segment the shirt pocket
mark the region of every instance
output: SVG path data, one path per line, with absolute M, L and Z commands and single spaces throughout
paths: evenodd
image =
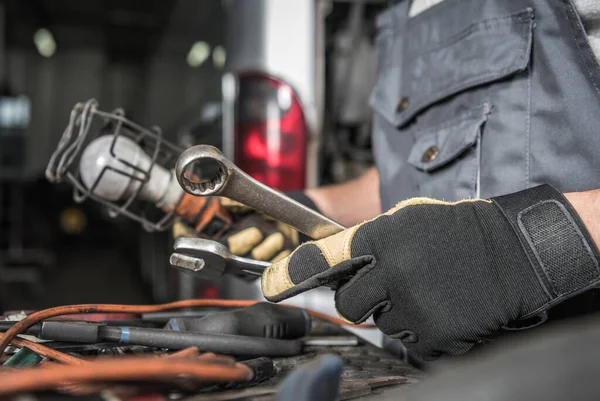
M 491 18 L 475 23 L 443 39 L 431 38 L 432 33 L 426 30 L 427 26 L 413 22 L 407 30 L 402 59 L 400 92 L 394 120 L 396 126 L 401 127 L 407 124 L 422 111 L 442 100 L 470 89 L 493 83 L 523 71 L 529 66 L 532 44 L 533 10 L 528 8 L 520 12 L 506 16 Z
M 426 133 L 419 135 L 410 151 L 407 162 L 410 166 L 414 167 L 413 177 L 419 195 L 439 199 L 454 200 L 478 197 L 480 185 L 481 146 L 482 130 L 490 111 L 490 106 L 486 104 L 474 109 L 461 115 L 454 120 L 437 127 L 429 127 Z
M 502 154 L 520 152 L 517 158 L 525 157 L 527 147 L 519 141 L 525 140 L 526 118 L 529 112 L 527 98 L 527 78 L 532 48 L 533 10 L 528 8 L 505 16 L 482 17 L 475 19 L 454 15 L 445 19 L 442 14 L 434 18 L 427 14 L 408 20 L 403 30 L 402 43 L 392 47 L 397 51 L 392 55 L 395 67 L 385 64 L 385 73 L 378 78 L 372 99 L 373 110 L 390 123 L 395 129 L 374 131 L 374 138 L 382 154 L 391 149 L 401 156 L 401 160 L 378 161 L 382 186 L 397 188 L 387 194 L 396 201 L 412 196 L 427 196 L 451 201 L 475 197 L 484 192 L 486 180 L 498 180 L 487 173 L 503 167 L 491 165 L 503 159 Z M 494 161 L 486 160 L 486 147 L 495 153 Z M 489 130 L 492 118 L 504 119 L 502 123 L 495 121 Z M 386 163 L 394 164 L 395 168 L 384 168 Z M 384 35 L 385 40 L 391 40 L 389 35 Z

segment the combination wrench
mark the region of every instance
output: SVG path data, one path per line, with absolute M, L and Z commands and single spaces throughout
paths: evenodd
M 198 145 L 185 150 L 180 156 L 175 167 L 175 175 L 182 188 L 188 193 L 198 196 L 222 196 L 243 204 L 274 219 L 282 222 L 314 239 L 324 238 L 342 231 L 345 227 L 279 192 L 255 180 L 230 161 L 216 148 L 208 145 Z M 260 274 L 270 263 L 231 255 L 225 246 L 215 241 L 197 238 L 181 238 L 175 241 L 175 250 L 170 259 L 172 265 L 201 277 L 214 278 L 227 273 L 235 273 L 239 275 L 255 276 Z M 202 182 L 190 181 L 188 173 L 190 167 L 202 160 L 218 164 L 218 173 L 210 179 Z
M 255 180 L 230 161 L 216 148 L 208 145 L 198 145 L 185 150 L 179 157 L 175 167 L 176 177 L 182 188 L 188 193 L 198 196 L 208 196 L 213 195 L 226 197 L 241 203 L 288 225 L 314 239 L 320 239 L 334 234 L 346 228 L 336 222 L 307 207 L 277 191 Z M 186 174 L 190 166 L 204 160 L 216 163 L 219 167 L 218 173 L 211 179 L 200 183 L 191 181 Z

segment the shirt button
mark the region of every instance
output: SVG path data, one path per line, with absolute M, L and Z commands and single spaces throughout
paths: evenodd
M 439 154 L 440 151 L 438 147 L 434 145 L 430 147 L 423 153 L 421 161 L 424 163 L 427 163 L 432 161 L 436 159 Z
M 398 105 L 397 106 L 397 112 L 399 113 L 404 111 L 408 108 L 409 104 L 409 100 L 408 97 L 404 96 L 405 97 L 402 97 Z

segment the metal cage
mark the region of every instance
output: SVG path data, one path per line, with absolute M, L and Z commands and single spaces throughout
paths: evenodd
M 75 201 L 80 203 L 90 198 L 106 206 L 111 217 L 122 215 L 138 222 L 148 231 L 160 231 L 169 227 L 175 217 L 174 212 L 182 199 L 167 212 L 162 212 L 155 216 L 158 210 L 155 205 L 137 199 L 141 191 L 150 178 L 151 167 L 158 165 L 171 170 L 183 149 L 164 139 L 160 127 L 145 128 L 127 119 L 122 109 L 117 109 L 112 112 L 99 111 L 98 103 L 94 98 L 84 102 L 77 103 L 71 112 L 69 122 L 50 160 L 46 170 L 46 176 L 49 181 L 55 183 L 66 182 L 73 186 L 73 196 Z M 90 142 L 102 135 L 113 135 L 109 154 L 123 166 L 133 170 L 135 174 L 110 166 L 105 166 L 92 185 L 87 189 L 81 178 L 79 163 L 83 152 Z M 118 201 L 110 201 L 97 195 L 93 192 L 104 175 L 108 170 L 140 182 L 136 189 L 127 197 Z M 144 170 L 119 157 L 115 151 L 115 146 L 120 135 L 135 141 L 150 158 L 150 165 Z

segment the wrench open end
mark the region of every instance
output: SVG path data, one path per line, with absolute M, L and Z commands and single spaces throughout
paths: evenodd
M 222 244 L 211 240 L 200 238 L 191 238 L 181 237 L 176 240 L 174 244 L 174 252 L 169 259 L 172 266 L 197 277 L 207 279 L 216 279 L 226 274 L 232 274 L 240 276 L 246 276 L 253 279 L 260 276 L 271 263 L 244 258 L 231 254 L 227 247 Z

